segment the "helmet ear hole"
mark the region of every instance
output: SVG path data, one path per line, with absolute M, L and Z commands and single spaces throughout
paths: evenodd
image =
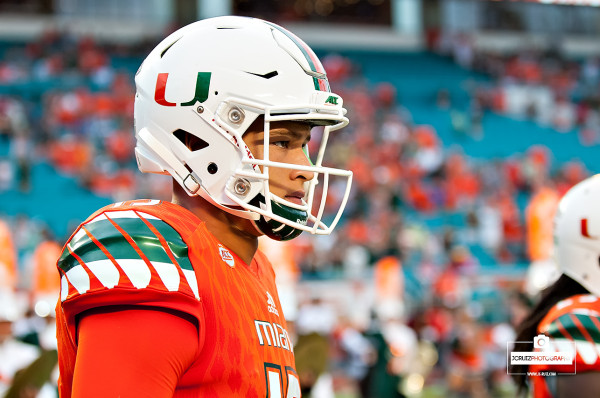
M 190 151 L 194 152 L 205 148 L 209 146 L 207 142 L 196 136 L 182 129 L 179 129 L 173 132 L 173 134 L 176 138 L 186 146 Z

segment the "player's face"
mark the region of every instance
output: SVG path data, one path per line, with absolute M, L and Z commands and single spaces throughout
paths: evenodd
M 309 143 L 311 128 L 307 123 L 289 121 L 271 122 L 269 141 L 269 161 L 295 164 L 309 167 L 310 162 L 305 152 L 305 146 Z M 269 167 L 269 188 L 272 193 L 286 200 L 296 204 L 301 204 L 305 194 L 304 183 L 314 178 L 314 173 L 305 171 L 275 167 Z M 243 137 L 246 144 L 257 159 L 264 159 L 264 135 L 262 123 L 254 123 Z

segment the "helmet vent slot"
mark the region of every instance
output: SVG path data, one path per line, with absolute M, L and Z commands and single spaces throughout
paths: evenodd
M 201 150 L 209 146 L 208 142 L 207 142 L 196 136 L 182 129 L 179 129 L 175 131 L 174 130 L 173 135 L 189 149 L 193 152 Z
M 167 51 L 176 43 L 180 40 L 180 38 L 176 40 L 168 46 L 161 52 L 160 57 L 163 58 Z

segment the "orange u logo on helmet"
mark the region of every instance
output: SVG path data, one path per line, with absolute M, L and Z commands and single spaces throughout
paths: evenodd
M 180 103 L 180 106 L 194 106 L 197 102 L 202 103 L 208 98 L 211 76 L 211 72 L 198 72 L 196 82 L 194 97 L 189 101 Z M 169 73 L 158 73 L 155 89 L 155 102 L 163 106 L 173 107 L 177 105 L 176 103 L 170 102 L 165 99 L 166 86 L 169 75 Z
M 594 237 L 589 234 L 588 227 L 588 220 L 586 219 L 581 219 L 581 232 L 582 236 L 583 236 L 590 239 L 599 239 L 596 237 Z

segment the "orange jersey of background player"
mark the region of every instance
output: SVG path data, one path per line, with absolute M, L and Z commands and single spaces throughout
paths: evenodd
M 82 313 L 103 307 L 146 308 L 151 316 L 164 310 L 183 314 L 197 325 L 197 349 L 190 364 L 178 364 L 176 358 L 174 366 L 185 366 L 174 386 L 173 397 L 300 397 L 300 389 L 295 369 L 292 345 L 278 297 L 272 266 L 261 252 L 257 252 L 251 264 L 247 265 L 209 233 L 203 222 L 186 209 L 168 202 L 148 201 L 132 201 L 107 207 L 98 211 L 79 227 L 66 244 L 58 264 L 61 280 L 61 297 L 57 309 L 61 398 L 71 397 L 79 341 L 86 338 L 77 332 L 77 323 Z M 139 383 L 129 383 L 131 391 L 122 391 L 124 396 L 157 396 L 155 391 L 143 391 Z M 147 335 L 127 336 L 128 331 L 116 325 L 114 333 L 123 334 L 124 340 L 135 339 L 144 340 Z M 111 363 L 97 364 L 96 372 L 109 371 Z M 160 350 L 161 346 L 152 345 L 147 350 Z M 122 355 L 117 361 L 128 361 Z
M 578 295 L 559 302 L 551 309 L 538 326 L 538 333 L 548 336 L 551 345 L 553 345 L 554 351 L 561 352 L 574 347 L 576 352 L 573 365 L 530 365 L 530 372 L 554 372 L 564 374 L 578 374 L 586 372 L 600 372 L 600 358 L 597 347 L 600 343 L 600 299 L 593 295 Z M 533 376 L 531 378 L 533 389 L 533 398 L 551 398 L 555 395 L 552 393 L 555 377 Z

